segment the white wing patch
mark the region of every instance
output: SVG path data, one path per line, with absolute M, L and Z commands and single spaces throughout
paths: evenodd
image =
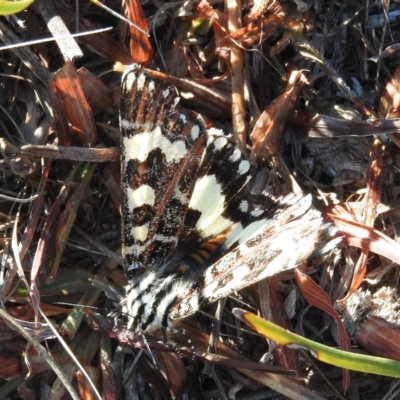
M 155 203 L 155 192 L 153 188 L 145 184 L 136 189 L 128 188 L 128 197 L 127 195 L 129 201 L 128 206 L 132 211 L 135 207 L 139 207 L 145 204 L 153 206 Z
M 225 199 L 221 193 L 221 186 L 217 181 L 215 175 L 209 175 L 201 177 L 197 180 L 189 205 L 190 208 L 200 211 L 201 215 L 200 219 L 197 223 L 197 227 L 201 230 L 203 230 L 215 220 L 223 212 Z
M 186 155 L 188 150 L 182 141 L 170 142 L 163 134 L 160 127 L 156 126 L 152 131 L 138 134 L 131 137 L 123 137 L 123 144 L 126 154 L 128 154 L 130 159 L 135 159 L 141 162 L 146 161 L 149 155 L 149 153 L 155 149 L 160 149 L 164 154 L 168 163 L 181 160 Z M 121 123 L 126 130 L 131 130 L 135 128 L 135 123 L 124 120 Z

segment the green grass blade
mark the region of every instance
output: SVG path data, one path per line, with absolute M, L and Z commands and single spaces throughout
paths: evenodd
M 288 331 L 247 311 L 235 308 L 233 314 L 261 334 L 273 340 L 282 345 L 298 346 L 308 349 L 320 361 L 339 367 L 351 370 L 380 375 L 400 378 L 400 362 L 394 360 L 349 352 L 331 348 Z
M 10 15 L 18 13 L 22 11 L 26 8 L 33 3 L 34 0 L 0 0 L 0 15 L 4 16 L 6 15 Z

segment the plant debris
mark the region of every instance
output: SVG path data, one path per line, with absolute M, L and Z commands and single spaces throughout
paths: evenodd
M 324 344 L 399 359 L 397 341 L 399 326 L 399 274 L 400 134 L 399 2 L 254 0 L 246 2 L 209 0 L 177 2 L 126 0 L 122 2 L 107 0 L 106 5 L 132 22 L 131 26 L 89 1 L 71 2 L 61 0 L 53 3 L 37 0 L 23 12 L 0 20 L 0 48 L 4 44 L 0 66 L 0 166 L 1 286 L 1 398 L 97 398 L 179 399 L 268 397 L 320 399 L 353 398 L 399 398 L 399 383 L 389 378 L 350 372 L 342 374 L 338 369 L 313 361 L 303 351 L 270 345 L 256 333 L 242 330 L 230 312 L 238 300 L 277 324 Z M 345 244 L 314 264 L 289 271 L 243 290 L 237 298 L 207 309 L 181 324 L 186 332 L 167 333 L 174 348 L 165 347 L 157 336 L 135 337 L 123 326 L 114 308 L 126 284 L 119 253 L 121 208 L 118 111 L 121 75 L 118 67 L 135 62 L 146 66 L 155 77 L 177 87 L 186 105 L 233 134 L 240 149 L 260 168 L 253 184 L 253 196 L 278 198 L 291 192 L 312 193 L 315 206 L 339 228 Z M 91 35 L 91 31 L 104 28 L 112 29 Z

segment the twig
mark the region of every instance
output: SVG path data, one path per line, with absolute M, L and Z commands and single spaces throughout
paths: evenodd
M 230 55 L 231 68 L 232 100 L 232 113 L 233 133 L 242 152 L 246 152 L 246 134 L 245 113 L 244 90 L 244 73 L 243 50 L 232 42 L 231 54 Z M 241 17 L 239 13 L 242 9 L 241 4 L 241 0 L 226 0 L 225 3 L 228 15 L 228 27 L 229 33 L 233 33 L 242 27 L 241 22 Z

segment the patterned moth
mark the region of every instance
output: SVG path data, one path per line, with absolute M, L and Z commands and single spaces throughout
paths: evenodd
M 249 199 L 246 186 L 252 175 L 253 167 L 247 159 L 236 147 L 230 136 L 215 127 L 210 127 L 201 115 L 179 107 L 179 98 L 173 89 L 153 79 L 144 68 L 134 65 L 123 75 L 120 112 L 121 142 L 122 156 L 123 222 L 122 239 L 126 273 L 129 281 L 122 305 L 123 312 L 129 316 L 128 326 L 135 331 L 152 331 L 167 327 L 172 322 L 189 316 L 201 307 L 224 297 L 251 284 L 284 270 L 291 269 L 313 257 L 328 253 L 338 240 L 331 240 L 336 232 L 332 225 L 324 222 L 319 212 L 312 208 L 310 197 L 288 196 L 268 211 L 255 209 Z

